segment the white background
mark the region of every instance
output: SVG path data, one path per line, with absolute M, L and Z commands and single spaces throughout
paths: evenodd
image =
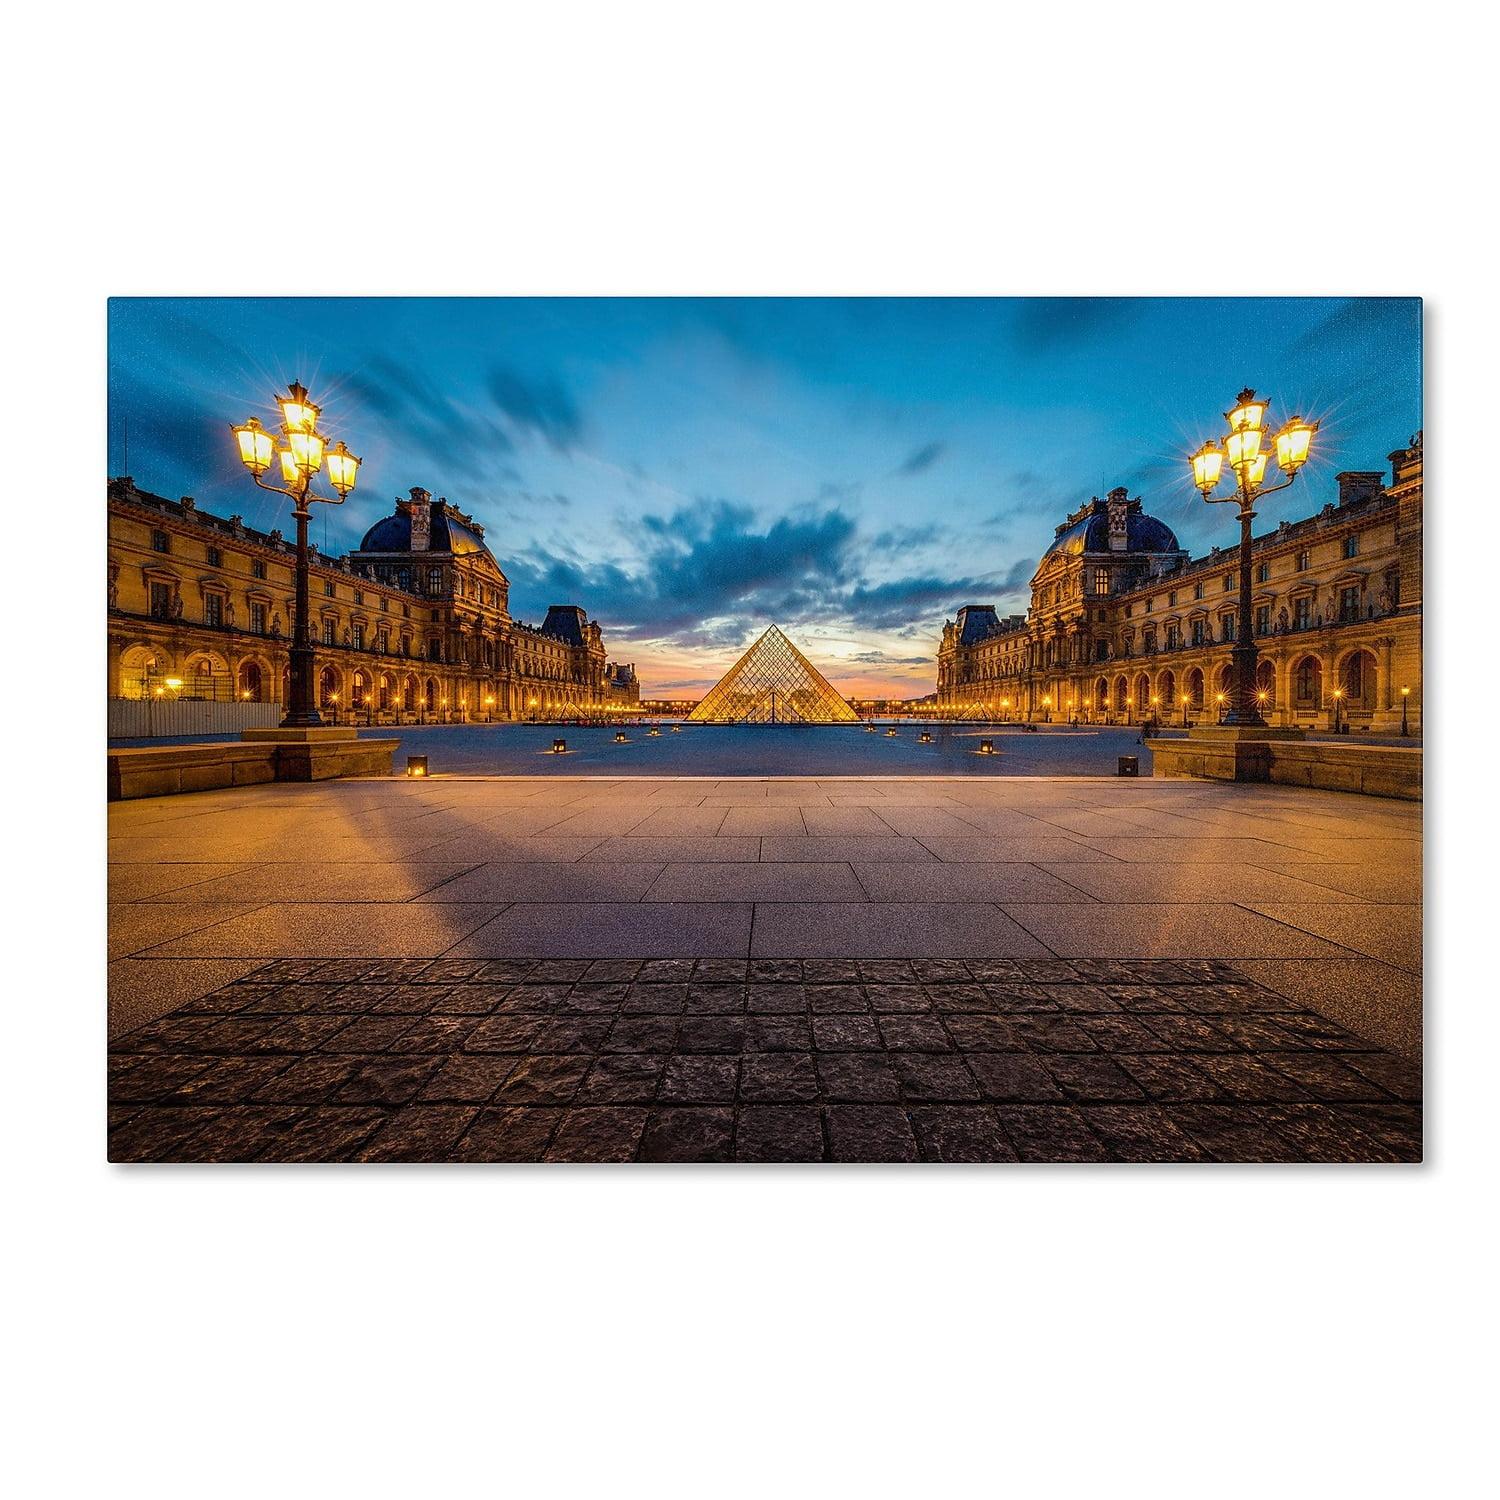
M 7 1460 L 16 1494 L 157 1496 L 616 1495 L 1458 1495 L 1479 1489 L 1481 1429 L 1493 1421 L 1494 887 L 1495 550 L 1494 43 L 1480 9 L 1442 4 L 1207 5 L 699 4 L 209 6 L 30 7 L 7 21 L 4 425 L 8 885 L 3 1048 L 9 1266 Z M 112 1170 L 103 1161 L 104 298 L 113 293 L 1382 293 L 1428 297 L 1429 1161 L 1422 1169 Z

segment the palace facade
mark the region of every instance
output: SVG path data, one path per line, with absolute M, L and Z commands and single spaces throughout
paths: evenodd
M 366 533 L 358 549 L 335 559 L 312 555 L 310 609 L 320 712 L 332 722 L 385 723 L 572 717 L 636 705 L 640 691 L 633 666 L 607 661 L 600 626 L 578 604 L 552 605 L 540 627 L 513 621 L 508 609 L 508 580 L 484 541 L 484 527 L 449 503 L 416 487 Z M 113 698 L 186 698 L 286 703 L 295 581 L 295 545 L 274 530 L 267 534 L 199 509 L 190 496 L 176 502 L 139 490 L 129 477 L 108 484 L 108 693 Z
M 1121 488 L 1084 506 L 1060 524 L 1032 579 L 1028 613 L 1000 618 L 993 605 L 965 605 L 944 627 L 938 660 L 938 709 L 962 716 L 1164 725 L 1216 721 L 1230 692 L 1238 603 L 1238 547 L 1227 547 L 1194 560 L 1180 547 L 1172 531 Z M 1391 455 L 1391 481 L 1381 471 L 1337 474 L 1337 493 L 1315 514 L 1253 539 L 1255 637 L 1259 648 L 1258 693 L 1266 721 L 1280 726 L 1392 733 L 1401 730 L 1404 709 L 1410 732 L 1420 733 L 1422 707 L 1422 434 Z

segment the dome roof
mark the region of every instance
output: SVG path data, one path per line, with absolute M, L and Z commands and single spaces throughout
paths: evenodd
M 460 516 L 443 501 L 433 501 L 431 505 L 430 539 L 427 551 L 463 555 L 488 551 L 480 529 Z M 379 521 L 366 532 L 358 550 L 362 552 L 387 553 L 408 553 L 412 552 L 411 531 L 411 505 L 406 502 L 398 502 L 397 512 Z
M 1108 504 L 1097 499 L 1086 513 L 1062 527 L 1042 557 L 1055 555 L 1074 556 L 1086 553 L 1109 553 Z M 1166 524 L 1142 511 L 1139 501 L 1130 501 L 1127 513 L 1127 553 L 1175 553 L 1182 550 L 1174 532 Z

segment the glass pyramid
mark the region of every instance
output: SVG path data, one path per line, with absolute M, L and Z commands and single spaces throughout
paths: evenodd
M 689 722 L 712 723 L 857 723 L 857 713 L 774 624 L 766 630 L 688 716 Z

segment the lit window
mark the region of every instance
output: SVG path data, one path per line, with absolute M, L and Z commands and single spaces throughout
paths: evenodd
M 323 632 L 322 637 L 324 645 L 331 646 L 335 645 L 335 622 L 326 618 L 323 623 Z

